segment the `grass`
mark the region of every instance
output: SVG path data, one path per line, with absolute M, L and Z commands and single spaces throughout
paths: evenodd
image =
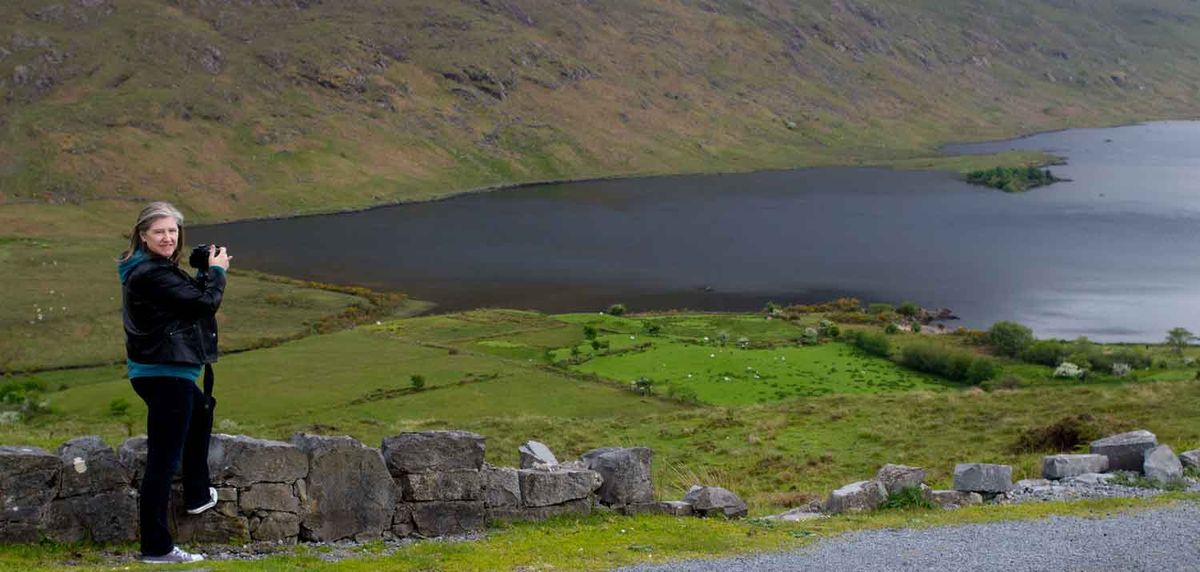
M 640 515 L 632 517 L 603 514 L 580 518 L 562 517 L 543 522 L 506 524 L 490 530 L 482 540 L 463 542 L 423 541 L 393 549 L 377 543 L 342 552 L 348 558 L 333 563 L 325 559 L 334 552 L 327 547 L 300 546 L 283 554 L 242 561 L 206 561 L 204 567 L 211 570 L 256 571 L 313 568 L 349 571 L 386 570 L 408 571 L 537 570 L 605 570 L 624 565 L 662 563 L 673 561 L 795 549 L 852 531 L 887 528 L 925 528 L 1063 516 L 1089 519 L 1198 501 L 1197 495 L 1173 494 L 1148 500 L 1110 499 L 1065 503 L 977 506 L 948 511 L 910 509 L 848 515 L 800 523 L 773 522 L 753 519 L 737 521 Z M 68 563 L 74 570 L 152 569 L 127 560 L 137 553 L 131 545 L 106 549 L 85 545 L 45 545 L 7 545 L 0 548 L 0 568 L 32 571 L 60 569 Z

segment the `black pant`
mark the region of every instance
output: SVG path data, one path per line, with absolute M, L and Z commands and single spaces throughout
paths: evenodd
M 179 470 L 181 462 L 185 504 L 189 506 L 198 506 L 208 501 L 209 476 L 207 462 L 212 419 L 207 407 L 208 400 L 194 381 L 175 377 L 144 377 L 131 380 L 134 389 L 148 407 L 147 432 L 148 451 L 145 471 L 140 488 L 140 530 L 142 555 L 157 556 L 170 552 L 174 546 L 168 526 L 168 506 L 173 476 Z

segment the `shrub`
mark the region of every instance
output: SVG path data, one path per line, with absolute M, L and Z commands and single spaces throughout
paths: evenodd
M 879 505 L 879 509 L 888 510 L 921 509 L 933 509 L 937 507 L 931 500 L 926 497 L 920 487 L 906 487 L 891 494 Z
M 423 375 L 418 374 L 410 376 L 410 380 L 411 386 L 414 391 L 421 391 L 425 388 L 426 381 Z
M 625 314 L 627 309 L 625 305 L 618 303 L 610 306 L 607 311 L 608 314 L 614 316 L 621 316 Z
M 650 379 L 642 377 L 635 380 L 632 383 L 633 390 L 643 396 L 653 394 L 653 389 L 654 381 Z
M 818 333 L 823 336 L 834 338 L 838 337 L 840 334 L 840 329 L 837 324 L 827 319 L 822 319 L 818 324 Z
M 126 415 L 131 407 L 131 403 L 125 398 L 117 398 L 110 401 L 108 414 L 112 417 L 122 417 Z
M 1086 374 L 1087 371 L 1077 365 L 1068 361 L 1064 361 L 1056 368 L 1053 374 L 1054 378 L 1065 378 L 1082 379 Z
M 1127 364 L 1132 369 L 1144 369 L 1151 366 L 1152 360 L 1148 352 L 1140 348 L 1122 347 L 1114 351 L 1111 355 L 1114 364 L 1119 363 Z
M 1131 366 L 1128 364 L 1120 362 L 1112 364 L 1112 372 L 1114 376 L 1121 377 L 1125 377 L 1131 374 L 1132 370 Z
M 1051 367 L 1056 367 L 1064 360 L 1067 354 L 1066 346 L 1061 342 L 1054 340 L 1038 340 L 1029 345 L 1019 356 L 1021 360 L 1031 363 L 1039 364 Z
M 868 354 L 886 358 L 890 357 L 891 351 L 891 342 L 884 334 L 857 330 L 853 330 L 846 333 L 843 337 L 847 342 Z
M 693 388 L 679 384 L 670 384 L 667 388 L 667 396 L 672 399 L 685 403 L 698 404 L 700 401 L 696 392 Z
M 886 314 L 894 312 L 894 309 L 892 305 L 884 303 L 873 303 L 868 306 L 868 313 L 876 315 L 882 314 Z
M 893 335 L 899 333 L 899 328 L 895 322 L 889 322 L 884 328 L 884 333 L 888 335 Z
M 598 330 L 594 326 L 588 325 L 583 325 L 583 332 L 585 339 L 591 340 L 595 340 L 598 334 Z
M 988 331 L 988 343 L 998 354 L 1011 357 L 1015 357 L 1021 354 L 1034 340 L 1032 330 L 1018 323 L 1009 321 L 1001 321 L 995 323 Z
M 910 318 L 918 315 L 922 308 L 916 303 L 909 301 L 905 301 L 896 309 L 896 313 Z
M 911 331 L 914 333 L 920 333 L 922 329 L 922 327 L 920 323 L 918 323 L 914 322 L 911 326 Z
M 657 324 L 653 323 L 646 323 L 644 326 L 644 330 L 648 335 L 655 336 L 660 334 L 661 330 L 661 326 Z
M 809 327 L 804 329 L 801 341 L 802 344 L 811 345 L 815 345 L 819 343 L 819 333 L 817 329 Z
M 904 348 L 901 355 L 900 363 L 912 369 L 937 375 L 950 380 L 971 384 L 979 384 L 995 376 L 998 369 L 992 360 L 964 352 L 953 350 L 927 343 L 912 344 Z

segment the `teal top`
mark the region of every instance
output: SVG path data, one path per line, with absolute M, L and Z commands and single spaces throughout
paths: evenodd
M 194 381 L 198 379 L 203 369 L 201 365 L 167 363 L 163 364 L 147 364 L 136 362 L 127 358 L 128 379 L 132 379 L 148 377 L 175 377 Z M 149 258 L 145 251 L 138 248 L 129 258 L 118 263 L 118 273 L 123 284 L 136 265 Z M 217 270 L 224 272 L 225 268 L 214 266 Z

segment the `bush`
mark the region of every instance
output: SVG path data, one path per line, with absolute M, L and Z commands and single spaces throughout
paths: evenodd
M 911 326 L 911 331 L 914 333 L 920 333 L 922 329 L 922 327 L 920 323 L 918 323 L 914 322 Z
M 902 365 L 918 371 L 934 374 L 953 381 L 975 385 L 980 384 L 995 376 L 998 369 L 992 360 L 964 352 L 952 350 L 943 347 L 925 343 L 909 345 L 903 349 L 900 361 Z
M 838 325 L 829 320 L 823 319 L 818 324 L 818 333 L 822 336 L 837 338 L 840 334 L 840 329 Z
M 1063 361 L 1056 369 L 1052 375 L 1056 378 L 1065 378 L 1082 379 L 1086 374 L 1086 370 L 1075 364 L 1068 361 Z
M 857 330 L 850 330 L 842 337 L 850 344 L 866 353 L 880 357 L 889 358 L 891 354 L 891 342 L 884 334 Z
M 621 316 L 625 314 L 627 309 L 625 305 L 618 303 L 610 306 L 607 311 L 608 314 L 614 316 Z
M 1064 343 L 1054 340 L 1038 340 L 1029 345 L 1019 356 L 1021 360 L 1031 363 L 1039 364 L 1051 367 L 1056 367 L 1064 360 L 1067 354 L 1067 349 Z
M 998 354 L 1011 357 L 1016 357 L 1034 342 L 1034 337 L 1031 329 L 1015 322 L 1007 321 L 1001 321 L 995 323 L 988 331 L 988 342 Z
M 425 388 L 426 381 L 423 375 L 416 374 L 410 377 L 410 382 L 411 386 L 414 391 L 421 391 Z
M 583 332 L 585 339 L 591 340 L 595 340 L 598 334 L 598 330 L 594 326 L 588 325 L 583 325 Z
M 895 322 L 889 322 L 884 328 L 884 333 L 888 335 L 893 335 L 899 333 L 899 328 Z
M 896 313 L 910 318 L 918 315 L 922 308 L 916 303 L 909 301 L 905 301 L 897 308 Z
M 921 509 L 933 509 L 937 507 L 930 499 L 926 498 L 920 487 L 906 487 L 891 494 L 879 505 L 879 509 L 888 510 Z
M 696 404 L 700 403 L 697 393 L 693 388 L 679 384 L 669 384 L 666 393 L 669 398 L 685 403 Z

